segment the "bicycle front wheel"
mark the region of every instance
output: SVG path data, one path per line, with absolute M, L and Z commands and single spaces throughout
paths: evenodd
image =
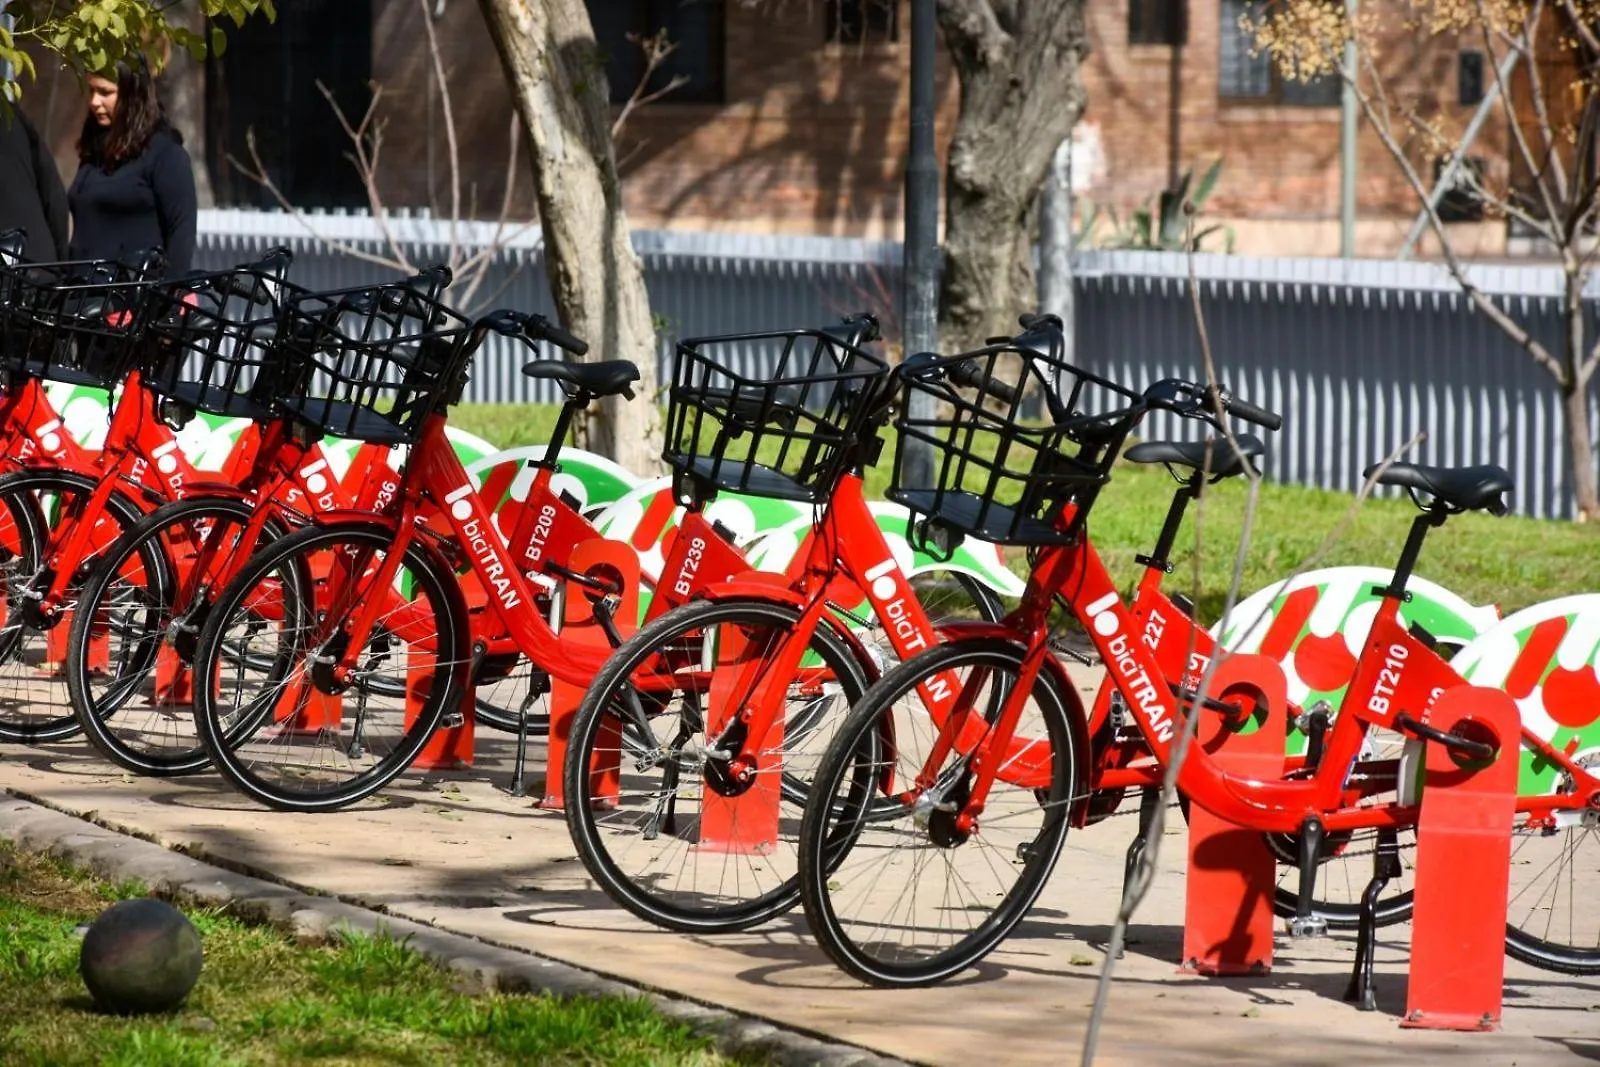
M 833 961 L 856 979 L 881 987 L 931 985 L 972 966 L 994 950 L 1025 916 L 1042 889 L 1064 844 L 1076 788 L 1081 725 L 1073 723 L 1069 700 L 1049 670 L 1042 670 L 1022 706 L 1015 736 L 1028 739 L 1043 777 L 1019 784 L 995 775 L 981 815 L 969 830 L 957 822 L 977 778 L 974 763 L 989 753 L 993 711 L 1018 698 L 1024 651 L 1013 642 L 987 638 L 956 639 L 919 655 L 884 675 L 854 707 L 824 756 L 800 827 L 799 875 L 809 929 Z M 920 692 L 924 686 L 959 694 L 957 705 L 974 709 L 941 764 L 929 767 L 943 728 Z M 892 812 L 872 800 L 875 793 L 894 802 Z M 932 772 L 930 788 L 915 785 L 925 772 Z
M 172 777 L 205 769 L 210 761 L 196 731 L 193 710 L 193 665 L 200 630 L 227 569 L 251 555 L 256 545 L 242 540 L 254 508 L 245 500 L 200 497 L 164 505 L 140 521 L 107 552 L 85 583 L 71 626 L 66 676 L 75 714 L 89 741 L 107 758 L 135 774 Z M 266 543 L 283 535 L 283 525 L 271 519 L 263 533 Z
M 1600 910 L 1595 903 L 1595 886 L 1600 874 L 1600 813 L 1593 810 L 1558 812 L 1553 825 L 1521 819 L 1513 831 L 1508 906 L 1507 954 L 1534 967 L 1559 973 L 1588 976 L 1600 975 Z M 1598 755 L 1579 761 L 1593 767 Z
M 90 501 L 97 484 L 87 476 L 65 471 L 23 471 L 0 480 L 0 577 L 5 587 L 5 617 L 0 629 L 0 740 L 36 744 L 63 740 L 77 734 L 80 725 L 72 709 L 67 680 L 69 633 L 82 583 L 103 552 L 142 517 L 138 505 L 119 491 L 111 494 L 102 510 L 90 516 Z M 81 558 L 69 559 L 62 554 L 66 539 L 81 524 L 89 524 L 87 547 Z M 67 574 L 64 596 L 51 613 L 40 611 L 40 601 L 59 571 Z
M 416 541 L 407 547 L 390 586 L 379 588 L 377 572 L 392 550 L 394 531 L 376 524 L 353 523 L 303 529 L 260 550 L 218 596 L 202 631 L 196 656 L 194 700 L 197 730 L 209 756 L 226 779 L 247 796 L 278 810 L 331 812 L 376 793 L 409 767 L 446 712 L 460 705 L 466 674 L 467 619 L 452 571 L 437 555 Z M 355 676 L 344 683 L 331 676 L 330 663 L 347 660 L 350 617 L 375 597 L 381 602 L 377 622 L 355 656 Z
M 851 703 L 866 690 L 866 677 L 851 645 L 826 622 L 817 627 L 782 693 L 781 721 L 761 741 L 745 746 L 738 729 L 722 732 L 748 705 L 754 683 L 768 680 L 801 615 L 784 602 L 740 599 L 690 602 L 666 613 L 621 645 L 597 677 L 575 717 L 565 771 L 565 805 L 572 840 L 588 871 L 617 903 L 652 924 L 686 932 L 727 932 L 755 926 L 791 909 L 799 898 L 795 844 L 799 810 L 807 798 L 818 760 Z M 732 763 L 737 748 L 754 760 L 754 774 L 741 779 Z

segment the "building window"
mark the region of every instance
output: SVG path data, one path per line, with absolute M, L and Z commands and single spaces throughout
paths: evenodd
M 1128 15 L 1128 44 L 1133 45 L 1156 45 L 1179 46 L 1185 44 L 1187 39 L 1187 0 L 1129 0 Z
M 344 159 L 352 145 L 318 85 L 326 86 L 350 121 L 358 121 L 371 102 L 372 0 L 298 0 L 281 6 L 276 24 L 252 18 L 239 27 L 227 26 L 229 48 L 205 61 L 205 154 L 218 204 L 229 206 L 277 207 L 274 195 L 233 166 L 230 156 L 253 168 L 246 139 L 252 135 L 264 169 L 285 197 L 300 208 L 366 207 L 369 199 L 356 168 Z
M 898 12 L 899 0 L 828 0 L 825 4 L 826 29 L 825 40 L 829 43 L 852 44 L 874 44 L 895 42 L 898 38 Z
M 1479 104 L 1484 98 L 1485 88 L 1484 53 L 1476 51 L 1464 51 L 1459 54 L 1457 76 L 1458 86 L 1458 103 L 1463 106 L 1471 106 Z
M 725 98 L 724 63 L 724 0 L 587 0 L 590 21 L 605 62 L 611 102 L 624 103 L 631 97 L 645 73 L 644 52 L 634 38 L 645 38 L 664 31 L 668 41 L 677 46 L 652 74 L 646 92 L 663 90 L 677 76 L 685 80 L 660 100 L 667 102 L 692 103 L 722 103 Z
M 1291 106 L 1318 107 L 1338 106 L 1341 94 L 1340 78 L 1331 74 L 1304 81 L 1284 76 L 1267 53 L 1252 54 L 1253 40 L 1239 24 L 1251 0 L 1221 0 L 1219 71 L 1219 97 L 1233 101 Z

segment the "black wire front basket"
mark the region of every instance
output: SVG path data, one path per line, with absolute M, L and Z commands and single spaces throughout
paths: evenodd
M 843 338 L 840 330 L 798 330 L 683 340 L 676 348 L 663 457 L 676 474 L 681 488 L 686 483 L 698 493 L 722 490 L 756 496 L 816 503 L 826 500 L 857 454 L 856 446 L 888 373 L 887 362 Z
M 929 369 L 902 376 L 904 391 L 895 423 L 898 434 L 892 481 L 886 495 L 941 529 L 999 544 L 1032 546 L 1070 543 L 1076 538 L 1098 488 L 1106 482 L 1123 441 L 1138 420 L 1140 394 L 1066 362 L 1060 333 L 1046 330 L 966 354 L 938 359 Z M 1076 506 L 1069 522 L 1064 510 L 1068 503 Z
M 8 376 L 40 378 L 58 382 L 111 389 L 126 375 L 143 335 L 149 295 L 157 282 L 152 271 L 111 260 L 91 260 L 53 263 L 23 263 L 2 268 L 5 301 L 0 306 L 0 362 Z
M 428 415 L 455 400 L 472 323 L 406 281 L 332 292 L 298 294 L 289 299 L 278 342 L 284 359 L 278 401 L 285 414 L 333 436 L 388 445 L 414 444 Z
M 158 394 L 210 415 L 264 421 L 272 417 L 284 360 L 278 339 L 290 298 L 309 293 L 273 275 L 248 267 L 191 277 L 153 291 L 147 330 L 149 339 L 141 364 L 143 383 Z

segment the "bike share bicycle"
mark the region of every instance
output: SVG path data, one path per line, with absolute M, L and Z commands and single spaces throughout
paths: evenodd
M 210 762 L 193 728 L 191 671 L 198 634 L 215 593 L 257 548 L 305 524 L 314 513 L 378 506 L 398 483 L 383 446 L 362 445 L 341 482 L 319 441 L 278 410 L 281 308 L 291 294 L 307 292 L 284 278 L 293 260 L 287 249 L 276 249 L 258 262 L 225 271 L 195 274 L 152 293 L 135 381 L 149 391 L 164 421 L 179 429 L 198 415 L 249 421 L 240 438 L 253 444 L 228 479 L 187 483 L 177 499 L 153 509 L 100 553 L 80 593 L 71 621 L 66 661 L 68 689 L 79 725 L 102 755 L 134 773 L 167 776 L 194 773 Z M 405 283 L 431 294 L 449 284 L 449 271 L 434 267 Z
M 939 640 L 935 619 L 953 614 L 994 619 L 1002 609 L 985 587 L 961 574 L 955 601 L 923 597 L 885 539 L 864 497 L 864 471 L 876 461 L 895 391 L 894 372 L 879 360 L 840 344 L 796 350 L 791 336 L 770 337 L 785 342 L 766 376 L 739 374 L 718 349 L 728 338 L 686 340 L 676 350 L 664 457 L 675 473 L 676 495 L 695 510 L 721 490 L 806 502 L 818 509 L 812 530 L 784 575 L 753 575 L 702 588 L 694 601 L 655 620 L 623 645 L 590 687 L 573 725 L 564 791 L 573 842 L 588 871 L 616 902 L 644 920 L 672 929 L 705 932 L 742 930 L 782 914 L 799 901 L 794 852 L 795 811 L 806 802 L 818 756 L 885 656 L 864 649 L 839 606 L 861 603 L 882 627 L 889 657 L 903 660 Z
M 1138 394 L 1065 363 L 1058 347 L 1007 345 L 977 353 L 981 373 L 965 387 L 949 371 L 961 361 L 931 359 L 905 380 L 907 389 L 931 392 L 944 409 L 932 419 L 900 419 L 902 447 L 890 496 L 949 531 L 1035 549 L 1033 571 L 1020 608 L 1002 626 L 979 626 L 885 675 L 854 710 L 824 759 L 801 828 L 801 880 L 809 925 L 832 959 L 852 975 L 878 985 L 919 985 L 939 981 L 982 959 L 1022 920 L 1055 864 L 1070 824 L 1084 821 L 1096 774 L 1083 708 L 1050 648 L 1046 616 L 1056 593 L 1065 594 L 1113 676 L 1160 771 L 1191 708 L 1171 687 L 1090 542 L 1086 522 L 1123 440 L 1147 411 L 1161 409 L 1221 427 L 1225 413 L 1269 425 L 1276 417 L 1196 383 L 1166 379 Z M 1445 745 L 1467 760 L 1486 755 L 1467 724 L 1430 725 L 1426 715 L 1438 693 L 1461 682 L 1421 635 L 1404 630 L 1395 620 L 1426 532 L 1466 509 L 1502 513 L 1512 479 L 1497 467 L 1442 469 L 1397 464 L 1377 473 L 1379 483 L 1411 489 L 1424 501 L 1387 588 L 1340 716 L 1319 737 L 1299 774 L 1280 781 L 1245 780 L 1222 773 L 1202 748 L 1191 751 L 1178 780 L 1186 796 L 1226 820 L 1267 833 L 1293 835 L 1300 857 L 1299 926 L 1312 930 L 1316 862 L 1329 835 L 1369 828 L 1389 835 L 1415 822 L 1418 803 L 1399 761 L 1361 760 L 1362 746 L 1374 727 Z M 1518 808 L 1532 833 L 1589 834 L 1600 782 L 1525 730 L 1522 743 L 1563 767 L 1574 788 L 1557 796 L 1519 797 Z M 1508 929 L 1508 949 L 1535 965 L 1586 972 L 1600 955 L 1586 936 L 1555 940 L 1549 913 Z M 1032 428 L 1018 422 L 1022 383 L 1065 384 L 1053 427 Z M 902 449 L 913 438 L 936 444 L 946 453 L 935 485 L 906 484 Z M 1247 721 L 1260 688 L 1247 684 L 1216 694 L 1215 702 Z M 883 800 L 899 805 L 896 819 L 884 818 Z M 1209 701 L 1197 714 L 1220 714 Z

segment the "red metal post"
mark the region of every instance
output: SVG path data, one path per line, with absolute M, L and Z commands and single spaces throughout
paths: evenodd
M 640 576 L 638 554 L 625 542 L 594 538 L 577 544 L 567 566 L 579 572 L 621 579 L 623 592 L 613 622 L 624 641 L 637 629 Z M 562 810 L 565 806 L 563 774 L 575 714 L 586 693 L 587 686 L 571 684 L 551 676 L 550 716 L 543 809 Z M 593 612 L 593 605 L 582 586 L 568 582 L 565 593 L 564 621 L 560 633 L 562 644 L 585 645 L 609 650 L 613 644 Z M 601 747 L 610 753 L 604 763 L 595 761 L 591 767 L 595 797 L 616 797 L 620 767 L 620 743 Z
M 1512 829 L 1516 806 L 1520 720 L 1515 700 L 1501 690 L 1459 685 L 1444 692 L 1429 712 L 1426 725 L 1499 747 L 1492 760 L 1469 762 L 1439 742 L 1428 741 L 1414 880 L 1415 901 L 1406 1011 L 1401 1027 L 1483 1031 L 1498 1029 L 1501 1017 L 1506 915 Z
M 1189 815 L 1189 846 L 1182 972 L 1218 976 L 1263 973 L 1271 969 L 1275 920 L 1272 907 L 1276 883 L 1276 861 L 1260 833 L 1222 819 L 1193 803 Z M 1281 666 L 1268 656 L 1235 654 L 1220 662 L 1209 687 L 1211 697 L 1225 703 L 1238 703 L 1247 713 L 1235 719 L 1218 710 L 1201 709 L 1195 743 L 1228 774 L 1270 780 L 1283 777 L 1285 761 L 1287 685 Z

